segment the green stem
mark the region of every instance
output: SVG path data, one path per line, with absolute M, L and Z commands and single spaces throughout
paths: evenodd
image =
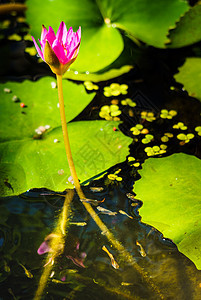
M 67 126 L 66 118 L 65 114 L 64 101 L 63 95 L 62 80 L 62 75 L 56 75 L 57 77 L 58 92 L 59 100 L 59 104 L 61 120 L 63 135 L 65 148 L 68 162 L 71 174 L 75 187 L 76 190 L 80 198 L 82 199 L 86 198 L 81 188 L 78 178 L 75 168 L 71 151 L 68 133 Z
M 160 299 L 164 299 L 163 296 L 158 288 L 152 281 L 149 277 L 137 263 L 130 253 L 126 251 L 122 244 L 117 240 L 107 227 L 102 221 L 89 203 L 82 201 L 82 203 L 101 231 L 107 238 L 112 245 L 117 249 L 119 253 L 125 261 L 129 262 L 141 275 L 154 291 L 159 295 Z M 59 100 L 60 113 L 61 117 L 62 128 L 66 153 L 71 175 L 73 177 L 74 185 L 80 199 L 86 199 L 86 198 L 82 190 L 78 179 L 73 160 L 71 151 L 67 128 L 65 112 L 63 95 L 62 82 L 62 75 L 56 75 L 57 77 L 58 90 Z

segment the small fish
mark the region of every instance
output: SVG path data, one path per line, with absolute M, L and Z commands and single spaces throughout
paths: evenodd
M 85 198 L 87 199 L 79 199 L 83 202 L 89 203 L 96 206 L 100 203 L 103 203 L 105 201 L 105 197 L 104 199 L 99 201 L 95 199 L 96 200 Z
M 86 226 L 88 224 L 85 222 L 70 222 L 70 225 L 82 226 Z
M 113 256 L 106 247 L 105 244 L 102 248 L 103 252 L 104 250 L 108 255 L 110 257 L 112 266 L 116 269 L 119 269 L 119 265 L 118 264 L 115 260 Z
M 18 263 L 24 270 L 25 273 L 28 278 L 33 278 L 33 274 L 28 270 L 27 270 L 25 266 L 20 263 Z
M 93 192 L 100 192 L 104 190 L 104 188 L 102 187 L 90 187 L 90 190 Z
M 136 245 L 140 247 L 140 253 L 142 257 L 146 257 L 146 253 L 141 244 L 136 240 Z
M 136 201 L 137 200 L 133 194 L 129 193 L 126 194 L 127 198 L 128 198 L 133 201 Z
M 97 210 L 104 214 L 111 215 L 116 215 L 117 213 L 118 212 L 113 212 L 100 206 L 95 207 L 97 208 Z
M 129 215 L 125 212 L 123 210 L 119 210 L 119 214 L 120 213 L 124 215 L 125 215 L 131 219 L 133 219 L 133 217 Z
M 121 285 L 124 286 L 129 286 L 133 285 L 133 283 L 125 282 L 121 282 Z

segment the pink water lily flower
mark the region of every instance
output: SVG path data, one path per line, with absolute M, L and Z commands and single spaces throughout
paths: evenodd
M 81 37 L 81 28 L 80 26 L 77 32 L 73 32 L 72 26 L 68 31 L 64 22 L 62 21 L 60 25 L 56 35 L 55 35 L 54 31 L 50 25 L 49 30 L 47 30 L 43 24 L 42 29 L 41 38 L 39 41 L 41 48 L 41 50 L 32 36 L 32 38 L 36 48 L 39 55 L 50 67 L 53 72 L 58 75 L 63 75 L 67 71 L 70 66 L 75 60 L 78 54 L 80 45 Z

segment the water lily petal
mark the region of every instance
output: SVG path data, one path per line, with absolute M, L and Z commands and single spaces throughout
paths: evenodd
M 44 60 L 43 54 L 41 50 L 33 37 L 32 38 L 33 41 L 37 51 L 40 57 Z M 40 41 L 40 40 L 39 39 L 39 41 Z
M 48 40 L 49 44 L 52 46 L 53 43 L 56 38 L 54 31 L 50 25 L 49 28 L 48 32 L 46 36 L 46 40 Z
M 57 39 L 64 44 L 66 40 L 67 33 L 67 29 L 65 23 L 62 21 L 60 25 L 56 35 L 56 39 Z
M 68 59 L 67 61 L 67 57 L 63 46 L 59 40 L 57 39 L 56 39 L 53 44 L 52 47 L 54 52 L 61 63 L 63 64 L 67 63 Z
M 40 39 L 42 44 L 45 44 L 46 40 L 46 36 L 48 32 L 45 26 L 43 24 L 42 26 L 41 39 Z

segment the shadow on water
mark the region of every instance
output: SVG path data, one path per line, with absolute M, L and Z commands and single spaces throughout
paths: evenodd
M 111 299 L 159 299 L 154 293 L 136 270 L 128 262 L 121 259 L 116 250 L 111 247 L 107 240 L 87 213 L 82 204 L 75 195 L 71 207 L 70 225 L 66 239 L 64 251 L 53 266 L 43 299 L 102 299 L 106 298 Z M 142 204 L 141 201 L 135 199 L 132 194 L 122 188 L 105 188 L 98 193 L 94 187 L 100 186 L 101 182 L 97 180 L 90 186 L 84 188 L 87 198 L 105 202 L 94 202 L 92 205 L 103 221 L 143 270 L 160 290 L 163 295 L 164 299 L 201 299 L 201 274 L 190 260 L 180 253 L 171 240 L 166 239 L 154 228 L 141 222 L 138 210 Z M 46 189 L 34 189 L 19 196 L 1 198 L 0 218 L 1 222 L 0 229 L 1 264 L 0 280 L 1 299 L 33 299 L 41 274 L 44 269 L 45 259 L 48 250 L 40 247 L 45 240 L 48 248 L 47 237 L 53 230 L 64 201 L 64 197 Z M 41 249 L 40 256 L 36 250 Z M 100 207 L 106 209 L 101 211 Z M 103 249 L 107 248 L 108 252 Z

